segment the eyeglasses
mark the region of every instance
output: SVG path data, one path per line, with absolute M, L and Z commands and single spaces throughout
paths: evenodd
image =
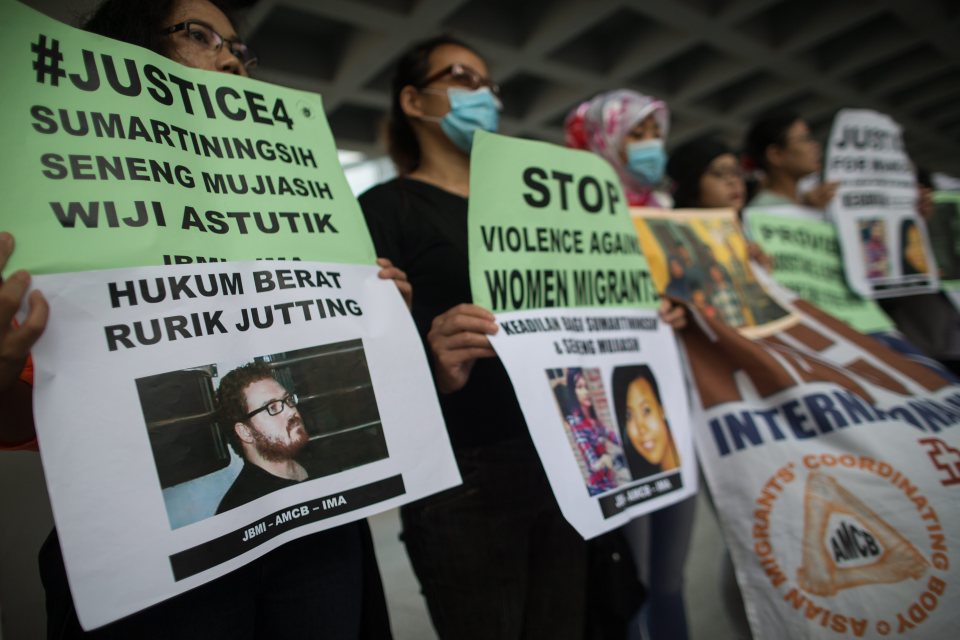
M 200 21 L 189 20 L 174 25 L 163 30 L 162 34 L 167 35 L 181 31 L 186 31 L 190 42 L 199 49 L 212 54 L 218 53 L 226 43 L 230 52 L 248 69 L 254 68 L 257 64 L 258 60 L 256 56 L 242 40 L 236 39 L 229 40 L 224 38 L 208 24 Z
M 297 394 L 289 394 L 281 399 L 272 400 L 263 406 L 247 414 L 245 418 L 249 419 L 261 412 L 266 411 L 271 416 L 275 416 L 281 413 L 285 407 L 294 408 L 298 405 L 298 398 Z
M 470 67 L 458 63 L 454 63 L 444 68 L 429 76 L 416 87 L 419 89 L 423 88 L 447 76 L 456 84 L 474 90 L 487 86 L 498 99 L 501 95 L 501 87 Z

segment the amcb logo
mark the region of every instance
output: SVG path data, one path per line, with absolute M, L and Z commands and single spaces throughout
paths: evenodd
M 809 593 L 821 596 L 832 596 L 840 590 L 868 584 L 891 583 L 920 578 L 928 571 L 928 562 L 913 544 L 831 476 L 819 471 L 812 471 L 807 478 L 804 501 L 804 530 L 802 563 L 797 572 L 798 585 Z

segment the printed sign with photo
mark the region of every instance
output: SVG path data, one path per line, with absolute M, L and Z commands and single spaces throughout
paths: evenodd
M 694 494 L 698 484 L 681 363 L 672 329 L 660 322 L 657 312 L 659 297 L 630 220 L 618 179 L 608 163 L 593 154 L 489 134 L 477 134 L 472 154 L 469 229 L 471 280 L 474 301 L 495 311 L 500 331 L 489 338 L 510 377 L 538 452 L 564 517 L 587 539 L 620 526 L 639 515 L 663 508 Z
M 34 417 L 47 486 L 79 623 L 91 630 L 225 575 L 290 540 L 376 514 L 460 482 L 420 338 L 394 283 L 378 279 L 372 240 L 339 162 L 320 96 L 228 74 L 192 69 L 150 51 L 70 28 L 13 1 L 0 5 L 0 52 L 5 62 L 0 140 L 11 159 L 0 176 L 6 199 L 4 229 L 16 236 L 17 248 L 8 270 L 27 269 L 51 308 L 48 326 L 34 349 Z
M 377 278 L 377 266 L 300 262 L 295 270 L 259 261 L 92 271 L 36 276 L 36 283 L 57 310 L 33 353 L 36 362 L 35 415 L 47 482 L 67 570 L 81 622 L 91 629 L 219 577 L 295 538 L 370 516 L 459 483 L 459 479 L 426 360 L 412 320 L 393 283 Z M 179 282 L 181 294 L 189 282 L 230 282 L 232 287 L 215 295 L 176 298 L 169 293 L 147 302 L 134 293 L 161 282 Z M 300 271 L 302 286 L 268 287 L 268 279 Z M 317 274 L 328 276 L 331 289 L 317 288 Z
M 917 212 L 918 192 L 914 167 L 904 148 L 901 127 L 888 116 L 869 110 L 843 109 L 836 115 L 827 145 L 824 180 L 839 183 L 837 194 L 829 206 L 829 213 L 838 230 L 842 244 L 846 277 L 852 289 L 868 299 L 932 292 L 938 288 L 938 277 L 925 224 Z

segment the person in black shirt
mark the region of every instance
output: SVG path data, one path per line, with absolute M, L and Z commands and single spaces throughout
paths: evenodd
M 271 368 L 264 362 L 252 362 L 237 368 L 225 375 L 219 386 L 217 397 L 222 426 L 231 430 L 229 440 L 234 450 L 244 461 L 243 468 L 220 502 L 217 513 L 221 513 L 279 489 L 294 485 L 306 479 L 309 473 L 295 458 L 309 440 L 302 418 L 297 408 L 297 396 L 288 392 L 274 377 Z
M 487 65 L 473 50 L 450 38 L 437 38 L 414 47 L 399 62 L 393 84 L 393 103 L 389 127 L 390 151 L 402 177 L 375 187 L 359 198 L 378 253 L 406 272 L 414 290 L 412 314 L 429 352 L 442 409 L 464 484 L 401 508 L 403 540 L 423 590 L 434 626 L 441 638 L 582 638 L 585 588 L 585 548 L 583 540 L 562 517 L 532 443 L 509 378 L 486 337 L 497 330 L 492 313 L 471 303 L 467 255 L 467 199 L 469 188 L 469 146 L 476 128 L 496 129 L 498 87 L 488 79 Z

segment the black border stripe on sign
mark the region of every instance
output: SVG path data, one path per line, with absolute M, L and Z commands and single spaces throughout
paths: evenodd
M 270 514 L 241 528 L 188 549 L 175 553 L 169 557 L 175 581 L 179 581 L 204 571 L 242 554 L 281 534 L 305 525 L 333 517 L 405 494 L 405 488 L 402 476 L 397 475 L 362 486 L 297 504 Z

